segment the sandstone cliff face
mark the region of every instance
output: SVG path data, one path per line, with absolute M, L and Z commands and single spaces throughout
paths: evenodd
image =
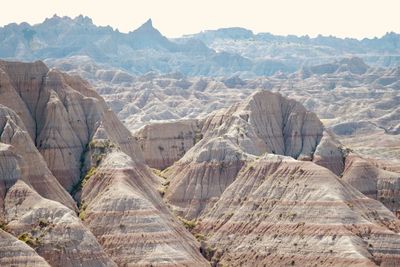
M 0 164 L 1 221 L 7 231 L 35 249 L 36 253 L 26 259 L 27 264 L 40 260 L 52 266 L 78 266 L 173 265 L 208 266 L 207 262 L 198 251 L 199 244 L 179 222 L 169 212 L 156 189 L 160 181 L 145 164 L 139 145 L 101 98 L 80 78 L 66 75 L 55 70 L 50 70 L 42 63 L 14 63 L 0 61 Z M 22 246 L 7 262 L 18 262 L 20 255 L 31 253 Z M 79 206 L 79 215 L 75 203 L 67 191 L 74 196 Z M 8 253 L 5 245 L 0 253 Z
M 19 176 L 14 178 L 15 180 L 22 177 L 28 184 L 32 185 L 35 190 L 44 197 L 57 201 L 75 210 L 76 206 L 71 197 L 62 187 L 50 171 L 46 164 L 46 163 L 42 156 L 38 151 L 25 127 L 23 122 L 17 114 L 12 110 L 0 104 L 0 142 L 4 144 L 8 144 L 12 146 L 10 149 L 15 152 L 14 156 L 24 163 L 19 165 Z M 14 162 L 15 166 L 6 168 L 13 173 L 12 169 L 18 164 Z M 0 98 L 0 101 L 7 103 L 7 99 Z
M 213 205 L 224 191 L 233 181 L 235 177 L 243 165 L 251 156 L 247 155 L 238 149 L 231 141 L 224 138 L 213 138 L 215 139 L 201 141 L 199 146 L 194 147 L 179 161 L 163 173 L 164 176 L 169 177 L 168 185 L 166 188 L 165 198 L 170 205 L 175 214 L 190 219 L 197 218 L 206 207 Z
M 226 110 L 219 111 L 207 118 L 204 123 L 204 127 L 207 132 L 205 136 L 209 135 L 213 136 L 228 135 L 229 137 L 236 138 L 236 142 L 242 150 L 249 154 L 260 155 L 267 152 L 270 153 L 291 156 L 295 158 L 311 158 L 312 154 L 316 148 L 323 134 L 323 126 L 315 114 L 306 110 L 301 104 L 293 100 L 287 99 L 278 94 L 265 91 L 259 91 L 250 96 L 242 103 L 234 105 Z
M 188 151 L 183 158 L 166 170 L 163 174 L 171 180 L 165 198 L 173 207 L 178 214 L 190 219 L 198 217 L 205 207 L 212 204 L 233 181 L 244 163 L 248 158 L 253 159 L 266 153 L 285 155 L 301 160 L 312 160 L 338 174 L 342 173 L 343 163 L 343 157 L 340 144 L 335 142 L 329 134 L 325 132 L 324 127 L 315 114 L 307 111 L 302 105 L 295 101 L 287 99 L 278 94 L 265 91 L 255 93 L 244 101 L 225 110 L 217 111 L 200 122 L 204 138 Z
M 164 169 L 172 165 L 176 161 L 180 159 L 189 149 L 202 139 L 203 135 L 202 136 L 200 121 L 196 120 L 181 120 L 181 121 L 166 123 L 158 123 L 147 125 L 138 131 L 135 135 L 141 147 L 147 165 L 153 168 L 160 169 Z

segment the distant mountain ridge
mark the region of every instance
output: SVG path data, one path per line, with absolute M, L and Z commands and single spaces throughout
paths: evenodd
M 377 66 L 391 67 L 400 65 L 400 35 L 392 32 L 380 38 L 357 40 L 348 38 L 344 39 L 320 36 L 313 38 L 306 36 L 299 37 L 291 35 L 287 36 L 279 36 L 268 33 L 255 34 L 251 31 L 243 28 L 230 28 L 211 30 L 174 39 L 168 39 L 157 30 L 150 19 L 137 29 L 128 33 L 122 33 L 109 26 L 95 26 L 91 18 L 81 15 L 74 18 L 66 17 L 60 17 L 55 15 L 41 23 L 33 25 L 26 23 L 17 24 L 13 23 L 0 28 L 0 58 L 26 61 L 69 58 L 75 56 L 88 56 L 96 62 L 122 69 L 134 75 L 144 74 L 148 72 L 155 72 L 160 74 L 178 72 L 190 76 L 228 76 L 237 75 L 248 77 L 271 75 L 277 72 L 293 72 L 305 66 L 327 63 L 335 59 L 339 59 L 353 55 L 359 56 L 369 64 Z
M 384 51 L 399 52 L 399 46 L 400 34 L 393 32 L 387 32 L 383 37 L 365 38 L 359 40 L 355 38 L 341 38 L 330 35 L 328 36 L 319 35 L 313 38 L 306 35 L 302 36 L 290 35 L 283 36 L 264 32 L 255 34 L 250 30 L 239 27 L 231 27 L 229 28 L 222 28 L 215 30 L 208 30 L 195 34 L 184 35 L 185 38 L 197 38 L 209 45 L 214 41 L 218 39 L 228 39 L 239 40 L 252 39 L 256 41 L 269 41 L 288 42 L 319 45 L 326 45 L 330 46 L 342 44 L 347 46 L 352 45 L 356 48 L 362 48 L 372 50 L 376 49 L 377 50 Z M 381 47 L 383 43 L 385 46 Z

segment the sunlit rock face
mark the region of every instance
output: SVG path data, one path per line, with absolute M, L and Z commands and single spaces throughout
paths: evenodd
M 296 159 L 311 161 L 315 160 L 317 163 L 340 173 L 342 169 L 343 157 L 339 145 L 328 134 L 324 134 L 324 127 L 315 114 L 306 110 L 300 103 L 283 97 L 278 94 L 265 91 L 261 91 L 253 94 L 240 104 L 236 104 L 224 110 L 218 111 L 197 123 L 201 126 L 202 139 L 193 146 L 181 159 L 166 170 L 164 174 L 172 179 L 166 195 L 167 201 L 175 206 L 178 213 L 186 217 L 195 218 L 201 214 L 205 207 L 215 201 L 233 181 L 245 162 L 266 154 L 277 154 L 290 156 Z
M 391 266 L 399 264 L 399 220 L 379 202 L 365 196 L 328 170 L 311 162 L 304 162 L 277 155 L 267 155 L 244 166 L 230 186 L 225 190 L 216 203 L 202 215 L 194 231 L 205 236 L 203 251 L 211 261 L 223 264 L 242 265 L 251 263 L 255 265 L 270 264 L 277 266 L 299 265 L 304 266 L 320 265 L 325 266 L 369 266 L 386 265 Z
M 172 215 L 164 204 L 157 189 L 161 182 L 152 173 L 145 163 L 141 150 L 135 139 L 106 105 L 103 99 L 84 81 L 78 77 L 69 76 L 56 70 L 50 70 L 42 62 L 24 63 L 0 61 L 0 182 L 1 226 L 9 234 L 1 233 L 4 244 L 0 249 L 2 263 L 32 266 L 82 266 L 169 265 L 208 266 L 207 262 L 199 252 L 199 245 L 195 239 Z M 9 249 L 14 242 L 15 248 Z
M 136 133 L 135 136 L 139 143 L 145 160 L 150 167 L 162 170 L 172 165 L 176 161 L 180 159 L 193 146 L 202 139 L 201 122 L 197 120 L 184 120 L 168 123 L 156 123 L 145 126 Z

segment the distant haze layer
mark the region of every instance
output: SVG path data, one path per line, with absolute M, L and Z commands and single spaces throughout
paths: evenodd
M 400 32 L 400 21 L 397 16 L 400 9 L 400 2 L 396 0 L 365 1 L 359 0 L 348 1 L 344 0 L 307 0 L 297 1 L 291 0 L 271 1 L 259 0 L 237 1 L 221 0 L 215 1 L 209 0 L 197 1 L 189 0 L 185 1 L 179 0 L 162 1 L 158 0 L 134 1 L 119 0 L 109 1 L 72 0 L 68 1 L 40 0 L 34 1 L 14 0 L 2 5 L 3 13 L 0 19 L 0 25 L 5 25 L 12 22 L 20 23 L 25 21 L 32 24 L 39 23 L 54 14 L 61 16 L 75 16 L 82 14 L 91 17 L 97 25 L 109 25 L 123 32 L 128 32 L 138 27 L 142 22 L 151 17 L 157 27 L 168 37 L 175 37 L 204 30 L 236 26 L 244 27 L 257 32 L 268 32 L 285 35 L 290 34 L 315 36 L 319 34 L 359 38 L 381 36 L 390 31 Z

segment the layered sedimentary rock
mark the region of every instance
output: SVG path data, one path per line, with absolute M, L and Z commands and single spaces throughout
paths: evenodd
M 384 170 L 384 164 L 360 157 L 341 145 L 314 114 L 295 101 L 271 92 L 256 92 L 242 102 L 203 118 L 145 127 L 133 136 L 85 81 L 48 68 L 40 62 L 32 64 L 0 62 L 0 234 L 0 263 L 30 266 L 208 266 L 207 258 L 213 264 L 233 266 L 248 265 L 351 266 L 396 266 L 400 264 L 400 222 L 392 212 L 398 211 L 398 177 L 395 171 Z M 141 107 L 152 92 L 144 90 L 135 103 Z M 167 205 L 196 236 L 198 242 L 169 210 Z M 157 177 L 145 163 L 159 169 L 167 168 Z M 189 87 L 194 86 L 182 80 L 178 86 Z M 231 78 L 227 83 L 246 83 Z M 68 191 L 75 197 L 78 207 L 74 203 Z M 200 83 L 196 85 L 200 92 L 204 86 Z M 371 198 L 381 200 L 386 206 Z
M 117 70 L 97 63 L 86 57 L 74 57 L 69 59 L 49 60 L 52 64 L 74 74 L 78 73 L 89 80 L 129 129 L 136 130 L 149 123 L 163 122 L 167 120 L 202 118 L 219 109 L 228 107 L 253 93 L 255 89 L 271 90 L 299 101 L 308 109 L 316 113 L 326 126 L 332 129 L 341 143 L 366 156 L 386 160 L 390 159 L 399 162 L 399 109 L 400 99 L 398 92 L 400 81 L 399 68 L 378 68 L 367 66 L 359 58 L 350 58 L 342 60 L 329 59 L 329 64 L 316 65 L 291 74 L 258 77 L 234 76 L 218 78 L 202 77 L 186 77 L 181 74 L 158 75 L 151 73 L 137 77 L 132 76 L 132 82 L 116 84 L 97 75 L 98 72 L 117 72 Z M 317 61 L 309 64 L 319 64 Z
M 8 231 L 32 247 L 52 266 L 116 266 L 115 264 L 103 250 L 93 234 L 82 224 L 81 220 L 77 217 L 75 212 L 57 202 L 43 198 L 22 181 L 18 181 L 13 187 L 9 189 L 5 201 L 7 228 Z
M 341 266 L 397 266 L 400 262 L 399 250 L 400 240 L 398 236 L 400 223 L 393 214 L 380 203 L 363 195 L 326 169 L 310 162 L 303 162 L 276 155 L 267 155 L 256 161 L 247 164 L 240 172 L 233 183 L 223 193 L 217 203 L 202 216 L 195 229 L 205 240 L 203 251 L 212 261 L 231 266 L 249 265 L 298 266 Z
M 345 163 L 346 167 L 342 177 L 346 181 L 365 195 L 378 200 L 384 204 L 389 209 L 395 213 L 399 218 L 400 214 L 400 173 L 386 170 L 385 166 L 381 166 L 381 164 L 371 159 L 365 159 L 353 153 L 346 157 L 346 161 Z
M 13 250 L 8 246 L 1 247 L 0 254 L 4 255 L 4 265 L 33 266 L 47 266 L 47 262 L 52 266 L 116 266 L 105 253 L 93 235 L 81 222 L 75 212 L 75 208 L 70 209 L 59 202 L 44 198 L 35 191 L 34 187 L 30 185 L 29 174 L 35 171 L 35 167 L 31 166 L 23 149 L 17 150 L 14 146 L 5 144 L 0 142 L 0 190 L 1 194 L 0 198 L 1 208 L 0 220 L 2 229 L 19 238 Z M 25 136 L 23 131 L 19 132 L 19 128 L 13 129 L 15 136 Z M 5 245 L 12 241 L 7 234 L 3 234 Z M 57 181 L 54 176 L 50 176 L 55 185 Z M 34 184 L 45 189 L 46 184 L 42 185 Z M 46 179 L 46 170 L 41 178 Z M 60 185 L 60 192 L 66 193 Z M 34 250 L 25 248 L 25 246 L 31 246 Z M 38 160 L 41 155 L 36 151 Z M 43 165 L 37 167 L 38 172 Z
M 345 166 L 345 159 L 349 153 L 348 148 L 343 147 L 340 142 L 337 141 L 333 136 L 330 131 L 325 131 L 322 138 L 313 155 L 313 162 L 319 165 L 327 168 L 337 175 L 341 175 L 344 170 Z
M 167 182 L 165 198 L 176 215 L 190 219 L 197 218 L 207 206 L 212 206 L 219 197 L 224 191 L 233 181 L 235 177 L 247 159 L 252 157 L 240 151 L 230 140 L 222 138 L 216 138 L 202 142 L 203 145 L 194 147 L 179 161 L 166 170 L 162 175 L 171 179 Z
M 127 140 L 132 137 L 110 110 L 106 106 L 103 100 L 91 89 L 87 83 L 77 77 L 71 77 L 55 70 L 49 70 L 41 61 L 32 64 L 1 62 L 2 70 L 5 76 L 2 86 L 2 94 L 1 103 L 21 113 L 21 117 L 38 149 L 43 156 L 49 168 L 63 186 L 70 191 L 79 182 L 82 170 L 82 156 L 95 132 L 100 126 L 107 129 L 113 129 L 109 134 L 118 141 L 122 138 L 121 145 L 125 150 L 134 150 L 135 143 Z M 135 160 L 142 160 L 141 155 L 136 155 Z
M 315 115 L 306 111 L 300 104 L 273 93 L 263 92 L 254 94 L 245 101 L 226 110 L 212 114 L 201 123 L 204 137 L 179 160 L 161 174 L 167 178 L 165 199 L 171 206 L 174 213 L 187 219 L 187 223 L 195 227 L 192 231 L 202 243 L 202 253 L 214 265 L 240 266 L 244 265 L 303 266 L 397 266 L 400 262 L 400 220 L 381 203 L 363 194 L 349 184 L 364 184 L 368 181 L 359 175 L 351 174 L 356 165 L 351 163 L 351 151 L 345 148 L 326 130 Z M 379 180 L 387 182 L 394 177 L 377 173 L 374 178 L 376 193 L 380 185 Z M 353 177 L 357 182 L 352 181 L 349 177 Z
M 19 240 L 15 237 L 0 229 L 0 266 L 27 266 L 49 267 L 50 265 L 41 257 L 33 249 L 23 242 Z
M 0 151 L 1 181 L 0 185 L 1 219 L 6 230 L 33 248 L 50 266 L 78 266 L 173 265 L 208 266 L 207 261 L 200 255 L 198 243 L 164 205 L 157 189 L 161 182 L 146 165 L 138 143 L 107 106 L 102 98 L 90 88 L 89 84 L 78 77 L 72 77 L 55 70 L 50 70 L 41 62 L 31 63 L 0 62 L 0 113 Z M 79 206 L 79 215 L 75 204 L 67 190 L 73 195 Z M 31 261 L 37 260 L 33 254 Z
M 148 179 L 149 173 L 147 167 L 135 164 L 130 157 L 118 149 L 113 150 L 102 161 L 93 174 L 86 182 L 83 188 L 82 196 L 81 217 L 97 238 L 105 250 L 119 266 L 131 265 L 140 266 L 182 266 L 208 266 L 207 262 L 199 253 L 197 241 L 190 234 L 169 212 L 167 208 L 162 204 L 162 200 L 159 194 L 154 188 L 153 184 Z
M 308 111 L 297 101 L 283 97 L 279 94 L 266 91 L 259 91 L 254 93 L 241 103 L 236 104 L 225 110 L 218 111 L 206 118 L 203 124 L 204 137 L 225 135 L 237 144 L 244 152 L 255 155 L 260 155 L 267 152 L 274 154 L 287 155 L 297 159 L 312 160 L 312 157 L 324 134 L 324 129 L 323 125 L 314 113 Z
M 180 121 L 167 123 L 158 123 L 147 125 L 138 131 L 135 135 L 141 147 L 146 162 L 150 167 L 158 169 L 165 169 L 181 158 L 189 149 L 202 139 L 201 127 L 198 120 L 184 120 Z
M 241 103 L 236 104 L 225 110 L 217 111 L 200 122 L 201 128 L 204 138 L 186 153 L 184 157 L 169 168 L 162 174 L 171 179 L 165 199 L 174 206 L 175 212 L 188 218 L 196 218 L 207 205 L 211 205 L 232 182 L 245 161 L 250 157 L 254 158 L 267 153 L 285 155 L 302 160 L 315 161 L 337 173 L 341 173 L 343 166 L 343 157 L 340 144 L 335 142 L 328 133 L 326 133 L 322 124 L 314 113 L 308 112 L 300 103 L 285 98 L 278 94 L 265 91 L 255 93 Z
M 44 159 L 35 146 L 21 118 L 12 110 L 0 104 L 0 142 L 4 148 L 6 143 L 12 146 L 3 151 L 3 155 L 4 159 L 3 164 L 10 163 L 7 156 L 12 156 L 19 161 L 24 163 L 19 165 L 20 170 L 15 169 L 13 172 L 12 168 L 16 168 L 17 164 L 15 161 L 14 166 L 5 167 L 5 170 L 9 170 L 15 176 L 17 171 L 19 172 L 18 176 L 14 177 L 14 183 L 18 178 L 23 178 L 28 184 L 32 185 L 35 190 L 44 197 L 57 201 L 75 210 L 76 206 L 71 197 L 62 187 L 49 169 Z M 0 102 L 5 102 L 9 99 L 0 98 Z

